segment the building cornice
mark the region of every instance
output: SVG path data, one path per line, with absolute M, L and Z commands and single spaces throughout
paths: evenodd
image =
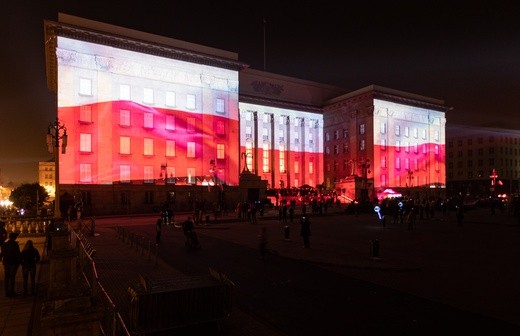
M 301 104 L 287 102 L 265 98 L 248 95 L 241 94 L 239 98 L 240 102 L 252 104 L 262 105 L 280 108 L 293 110 L 305 112 L 309 112 L 322 114 L 323 112 L 322 108 L 318 107 Z

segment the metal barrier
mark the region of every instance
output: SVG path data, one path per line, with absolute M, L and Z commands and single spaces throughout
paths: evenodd
M 79 263 L 83 275 L 86 281 L 89 285 L 92 291 L 92 295 L 102 306 L 104 310 L 103 318 L 100 323 L 101 333 L 107 336 L 131 336 L 131 335 L 115 305 L 99 280 L 93 256 L 96 251 L 81 230 L 77 232 L 73 230 L 69 223 L 70 240 L 71 246 L 77 250 Z

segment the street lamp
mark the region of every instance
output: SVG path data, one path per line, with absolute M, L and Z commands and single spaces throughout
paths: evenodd
M 61 141 L 62 154 L 66 154 L 67 140 L 67 130 L 64 124 L 61 123 L 57 117 L 55 121 L 50 123 L 48 127 L 48 133 L 47 131 L 46 141 L 49 153 L 54 154 L 55 172 L 55 189 L 54 212 L 54 218 L 61 218 L 60 205 L 60 196 L 59 173 L 59 155 L 60 139 Z

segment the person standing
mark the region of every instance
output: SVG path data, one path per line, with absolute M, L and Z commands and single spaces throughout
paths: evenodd
M 37 264 L 40 260 L 40 255 L 38 250 L 34 246 L 32 240 L 27 240 L 26 244 L 21 252 L 21 261 L 23 277 L 23 285 L 24 295 L 28 295 L 28 283 L 30 279 L 31 286 L 30 295 L 35 295 L 35 284 L 36 268 Z
M 5 284 L 5 293 L 6 297 L 12 297 L 16 296 L 15 288 L 15 284 L 16 274 L 20 264 L 21 258 L 21 254 L 19 245 L 16 239 L 19 234 L 12 232 L 9 234 L 9 238 L 2 246 L 2 250 L 3 262 L 5 278 L 4 282 Z
M 303 239 L 305 248 L 309 248 L 310 246 L 310 237 L 311 233 L 310 228 L 310 222 L 308 218 L 308 217 L 303 216 L 300 221 L 301 227 L 301 235 Z
M 156 222 L 156 245 L 159 245 L 161 241 L 162 222 L 163 221 L 162 218 L 158 218 Z
M 4 242 L 6 241 L 7 237 L 7 232 L 5 228 L 5 222 L 0 222 L 0 261 L 1 259 L 1 249 Z

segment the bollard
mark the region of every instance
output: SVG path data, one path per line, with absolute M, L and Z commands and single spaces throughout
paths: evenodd
M 371 241 L 371 257 L 374 258 L 379 258 L 379 241 L 376 239 Z
M 289 225 L 286 225 L 284 228 L 284 238 L 285 240 L 289 240 L 290 236 L 290 229 Z

